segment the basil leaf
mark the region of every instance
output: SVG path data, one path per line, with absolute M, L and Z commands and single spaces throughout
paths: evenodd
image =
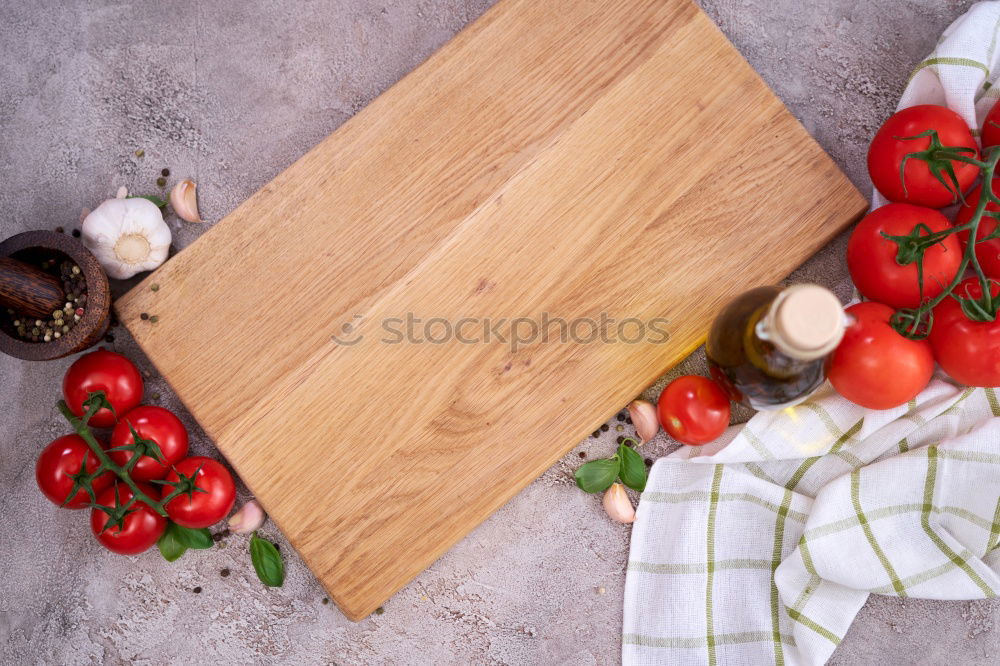
M 178 538 L 176 530 L 179 526 L 170 521 L 157 543 L 158 548 L 163 557 L 169 562 L 173 562 L 180 558 L 188 548 Z
M 195 549 L 207 549 L 212 547 L 214 543 L 211 533 L 207 528 L 196 529 L 188 528 L 172 523 L 177 541 L 188 548 Z
M 576 470 L 575 479 L 579 488 L 589 493 L 601 492 L 609 488 L 619 475 L 620 467 L 619 456 L 613 458 L 597 460 L 586 463 Z
M 167 201 L 153 195 L 130 195 L 126 197 L 127 199 L 136 198 L 140 198 L 148 200 L 155 204 L 158 208 L 163 208 L 167 205 Z
M 621 460 L 620 478 L 625 485 L 640 492 L 644 490 L 647 479 L 646 465 L 641 455 L 634 449 L 623 443 L 619 448 L 618 455 Z
M 280 554 L 274 544 L 260 537 L 254 532 L 251 537 L 249 546 L 252 563 L 259 579 L 268 587 L 281 587 L 284 581 L 284 568 Z

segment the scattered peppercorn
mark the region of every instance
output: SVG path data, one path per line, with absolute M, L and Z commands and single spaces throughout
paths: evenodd
M 78 238 L 82 235 L 79 229 L 74 229 L 72 232 L 72 236 L 76 238 Z
M 149 317 L 149 321 L 154 324 L 158 322 L 159 321 L 159 317 L 157 315 L 153 315 Z
M 322 600 L 322 604 L 326 605 L 329 604 L 329 599 L 328 597 L 324 597 Z
M 114 343 L 115 339 L 114 335 L 108 333 L 105 337 L 105 341 L 109 343 Z
M 626 422 L 627 424 L 632 425 L 633 423 L 632 419 L 630 418 L 626 418 Z
M 166 178 L 162 177 L 160 177 L 156 179 L 156 184 L 161 187 L 165 186 L 166 182 Z
M 143 320 L 148 320 L 149 318 L 149 314 L 144 312 L 140 314 L 140 319 Z
M 197 586 L 192 589 L 193 594 L 194 593 L 197 594 L 201 593 L 202 589 L 202 587 L 201 586 Z
M 61 226 L 57 226 L 55 230 L 58 233 L 64 233 L 64 228 Z
M 610 428 L 611 427 L 607 424 L 603 424 L 600 429 L 601 429 L 602 432 L 607 432 Z
M 160 393 L 156 392 L 152 394 L 151 397 L 154 401 L 158 401 L 160 399 L 161 395 Z
M 227 568 L 223 568 L 220 572 L 220 576 L 223 577 L 228 577 L 230 574 L 230 570 Z
M 625 438 L 622 436 L 618 436 L 616 439 L 616 443 L 621 444 L 624 442 Z
M 590 437 L 597 438 L 600 436 L 600 432 L 599 430 L 595 430 L 591 435 L 592 436 Z
M 616 418 L 618 420 L 616 421 L 622 422 L 624 419 L 625 418 L 623 414 L 619 413 Z
M 154 284 L 150 286 L 150 290 L 154 292 L 157 292 L 159 289 L 159 284 Z
M 653 463 L 652 459 L 649 458 L 645 458 L 644 461 L 647 466 L 651 466 Z
M 381 607 L 376 608 L 375 613 L 376 615 L 380 615 L 384 614 L 385 610 L 384 608 L 380 606 Z
M 170 172 L 168 168 L 163 168 L 161 171 L 161 175 L 164 177 L 168 177 L 170 174 Z
M 581 458 L 586 458 L 587 456 L 586 452 L 580 451 L 577 455 Z
M 137 149 L 135 152 L 135 156 L 140 158 L 144 156 L 144 154 L 145 154 L 143 149 Z

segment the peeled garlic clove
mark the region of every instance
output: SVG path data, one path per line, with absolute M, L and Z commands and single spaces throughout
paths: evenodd
M 186 179 L 177 183 L 172 189 L 170 195 L 170 203 L 177 215 L 187 222 L 198 223 L 203 221 L 199 215 L 196 194 L 197 185 L 191 179 Z
M 640 444 L 646 443 L 655 437 L 659 430 L 659 425 L 656 408 L 652 403 L 644 400 L 635 400 L 628 405 L 628 411 L 637 434 L 640 439 Z
M 117 191 L 115 198 L 119 199 L 123 199 L 127 197 L 128 191 L 125 186 L 120 186 Z
M 249 534 L 261 527 L 266 517 L 262 508 L 256 500 L 250 500 L 235 514 L 228 519 L 229 529 L 238 534 Z
M 607 514 L 612 520 L 622 523 L 632 523 L 635 519 L 635 511 L 627 494 L 624 487 L 621 483 L 615 482 L 605 493 L 603 499 L 603 506 Z
M 116 279 L 126 279 L 140 272 L 152 270 L 161 265 L 167 258 L 172 235 L 157 206 L 145 198 L 108 199 L 87 215 L 81 226 L 81 239 L 85 247 L 90 250 L 109 276 Z

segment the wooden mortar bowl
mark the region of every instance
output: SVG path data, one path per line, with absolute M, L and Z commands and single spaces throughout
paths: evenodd
M 76 239 L 70 235 L 51 231 L 29 231 L 11 237 L 0 243 L 0 256 L 11 257 L 36 266 L 48 258 L 68 258 L 81 268 L 87 287 L 87 302 L 84 308 L 84 315 L 70 331 L 61 337 L 46 343 L 25 341 L 17 336 L 12 321 L 5 308 L 0 308 L 0 351 L 16 358 L 33 361 L 52 360 L 82 351 L 94 345 L 106 334 L 110 321 L 111 292 L 107 276 L 93 255 Z

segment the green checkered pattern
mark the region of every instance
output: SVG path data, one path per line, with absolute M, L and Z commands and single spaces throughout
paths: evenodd
M 780 412 L 762 413 L 718 442 L 701 448 L 687 447 L 656 463 L 639 506 L 627 575 L 622 658 L 629 664 L 822 664 L 829 658 L 869 593 L 927 598 L 967 599 L 993 597 L 1000 592 L 1000 405 L 994 389 L 967 389 L 936 379 L 916 400 L 897 409 L 873 412 L 851 405 L 826 387 L 809 402 Z

